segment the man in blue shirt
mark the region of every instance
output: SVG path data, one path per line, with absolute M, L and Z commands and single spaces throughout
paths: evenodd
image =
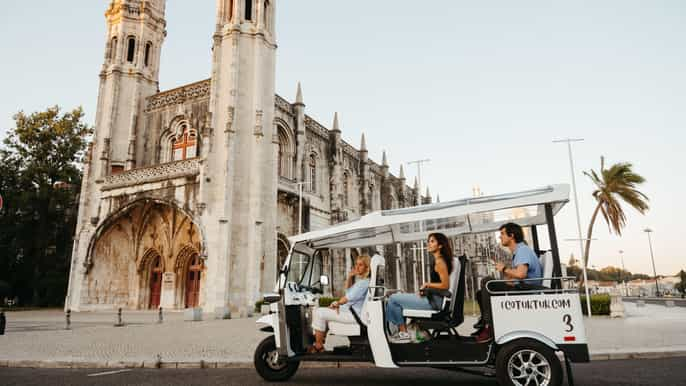
M 540 288 L 542 281 L 542 268 L 538 256 L 524 241 L 524 234 L 520 225 L 513 223 L 508 223 L 500 226 L 500 233 L 501 245 L 509 249 L 512 253 L 512 263 L 510 267 L 502 263 L 496 263 L 496 270 L 502 273 L 502 280 L 512 280 L 508 282 L 499 282 L 491 283 L 488 287 L 491 291 L 504 292 L 513 292 L 531 289 Z M 490 293 L 485 289 L 488 282 L 494 278 L 486 277 L 482 282 L 482 289 L 476 293 L 482 317 L 475 327 L 479 329 L 475 334 L 478 342 L 485 342 L 492 339 L 492 324 Z M 524 279 L 540 279 L 522 281 Z

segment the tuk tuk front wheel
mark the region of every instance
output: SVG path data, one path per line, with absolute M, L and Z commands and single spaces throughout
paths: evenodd
M 254 356 L 254 366 L 259 375 L 265 380 L 270 382 L 285 381 L 291 378 L 296 372 L 299 366 L 299 362 L 290 362 L 279 359 L 278 350 L 275 342 L 275 338 L 273 335 L 264 339 L 257 347 Z
M 562 368 L 559 360 L 552 349 L 545 345 L 532 339 L 520 339 L 509 343 L 502 347 L 499 351 L 496 358 L 496 377 L 500 386 L 525 386 L 529 385 L 552 386 L 558 386 L 562 384 L 563 376 Z

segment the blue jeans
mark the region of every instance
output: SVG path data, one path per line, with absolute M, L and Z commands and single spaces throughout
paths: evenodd
M 428 297 L 420 297 L 419 295 L 410 293 L 397 293 L 390 296 L 386 306 L 386 312 L 388 321 L 397 326 L 405 324 L 404 318 L 402 314 L 404 308 L 419 310 L 432 310 L 434 309 L 430 303 Z

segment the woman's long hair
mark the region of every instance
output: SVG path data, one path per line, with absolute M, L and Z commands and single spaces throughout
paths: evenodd
M 369 278 L 370 276 L 370 272 L 371 258 L 367 255 L 361 255 L 356 258 L 355 262 L 362 260 L 366 267 L 365 273 L 364 271 L 363 274 L 358 276 L 358 278 L 365 279 Z
M 436 240 L 440 247 L 440 254 L 442 258 L 443 258 L 448 269 L 449 274 L 452 273 L 453 267 L 453 251 L 451 246 L 450 241 L 443 233 L 430 233 L 427 239 L 428 240 L 433 237 Z

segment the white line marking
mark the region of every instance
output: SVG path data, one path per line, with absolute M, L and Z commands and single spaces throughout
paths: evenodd
M 86 375 L 89 377 L 101 376 L 118 374 L 121 373 L 133 371 L 130 369 L 124 369 L 122 370 L 110 371 L 97 373 Z

